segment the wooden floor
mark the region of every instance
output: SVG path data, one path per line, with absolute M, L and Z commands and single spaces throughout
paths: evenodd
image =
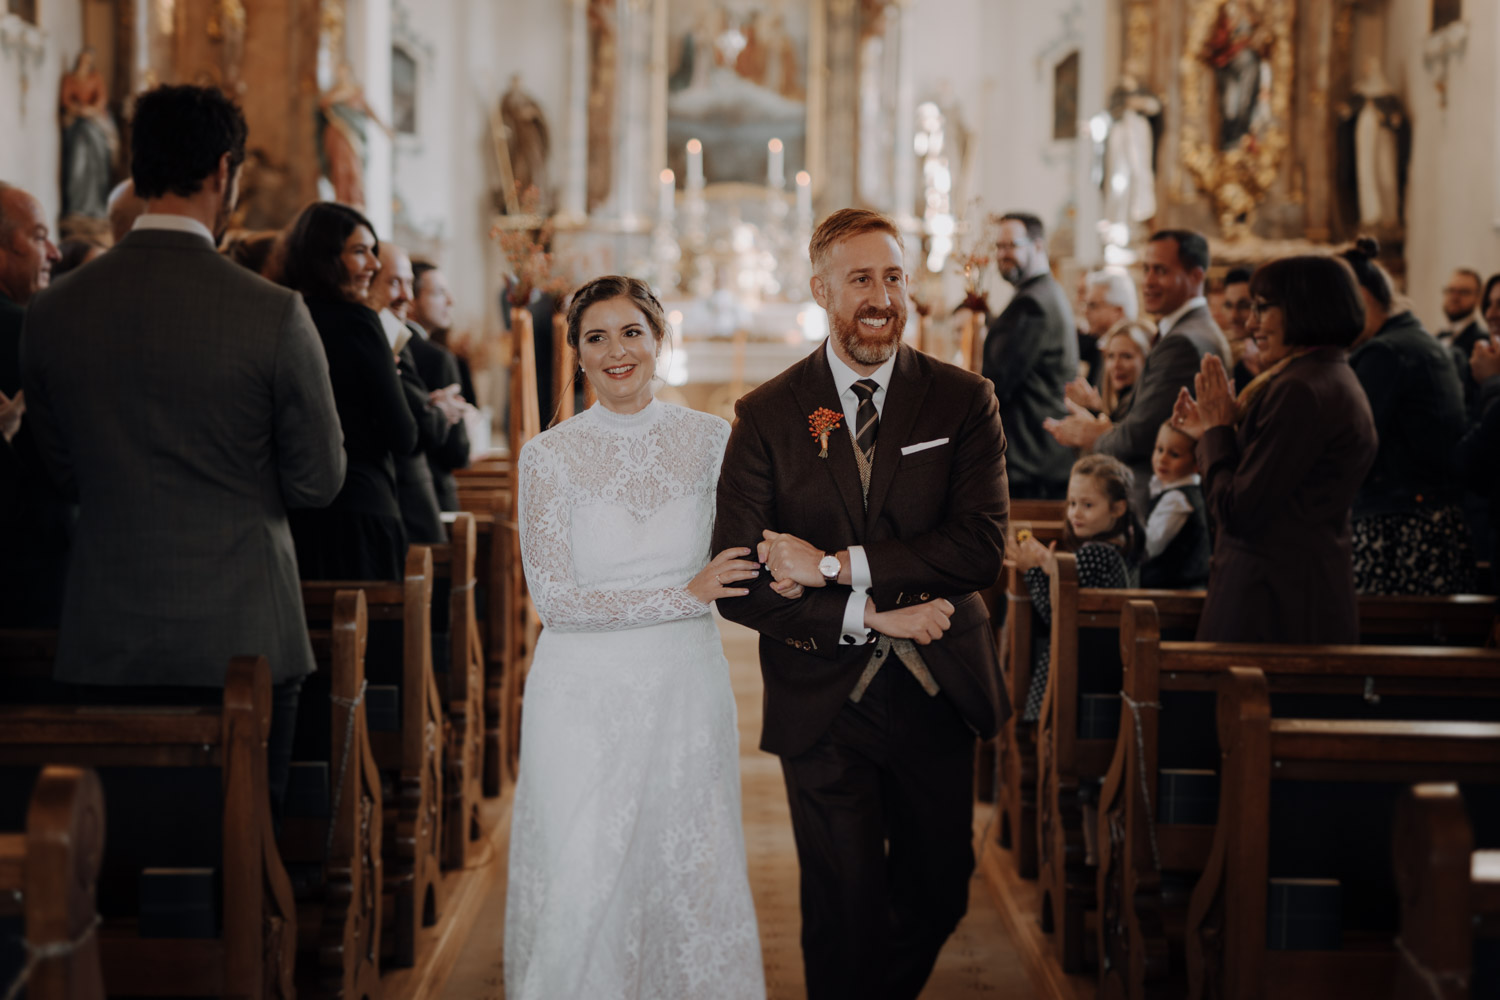
M 761 685 L 754 634 L 738 626 L 720 622 L 739 711 L 745 829 L 750 879 L 759 921 L 769 1000 L 803 1000 L 805 994 L 800 956 L 796 858 L 779 765 L 775 758 L 757 750 L 761 710 Z M 1084 995 L 1084 983 L 1060 975 L 1046 955 L 1046 942 L 1035 922 L 1024 882 L 1008 886 L 1003 877 L 1003 857 L 989 855 L 971 884 L 969 912 L 943 952 L 922 1000 L 959 1000 L 970 997 L 1073 1000 Z M 505 859 L 508 848 L 510 795 L 486 805 L 493 836 L 475 871 L 449 876 L 449 901 L 440 926 L 429 931 L 428 957 L 417 969 L 384 978 L 387 1000 L 421 1000 L 440 996 L 448 1000 L 500 1000 L 504 997 L 502 944 L 505 901 Z M 976 841 L 987 840 L 988 808 L 976 811 Z

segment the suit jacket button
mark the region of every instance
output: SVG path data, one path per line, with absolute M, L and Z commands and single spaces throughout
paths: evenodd
M 919 600 L 925 602 L 930 600 L 930 595 L 924 592 L 920 595 Z

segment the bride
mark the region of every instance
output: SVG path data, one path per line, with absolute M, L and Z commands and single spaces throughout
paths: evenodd
M 559 998 L 763 998 L 765 994 L 757 928 L 748 882 L 741 816 L 736 710 L 711 601 L 744 595 L 758 568 L 747 548 L 728 549 L 707 561 L 717 478 L 730 426 L 722 419 L 654 400 L 651 386 L 665 329 L 662 307 L 643 281 L 610 275 L 592 281 L 577 292 L 568 315 L 568 340 L 600 402 L 527 443 L 519 459 L 519 521 L 524 572 L 544 628 L 527 681 L 520 769 L 512 825 L 504 959 L 508 1000 L 555 1000 Z

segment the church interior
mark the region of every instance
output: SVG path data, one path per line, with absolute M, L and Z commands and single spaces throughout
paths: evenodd
M 467 438 L 434 539 L 412 543 L 388 579 L 303 578 L 300 591 L 314 670 L 303 686 L 284 806 L 268 808 L 266 749 L 281 675 L 252 656 L 235 657 L 212 703 L 85 705 L 59 693 L 51 671 L 70 640 L 54 613 L 0 612 L 0 987 L 5 998 L 206 997 L 426 1000 L 507 997 L 508 866 L 530 668 L 546 633 L 523 558 L 522 447 L 601 402 L 579 365 L 569 297 L 596 276 L 622 274 L 649 284 L 665 318 L 653 398 L 734 421 L 737 404 L 839 335 L 809 251 L 821 223 L 842 208 L 870 209 L 892 224 L 905 261 L 902 347 L 990 380 L 1021 290 L 1008 253 L 1062 289 L 1068 368 L 1044 414 L 999 401 L 1011 452 L 1004 569 L 983 589 L 1006 720 L 974 746 L 969 902 L 920 991 L 921 998 L 1500 997 L 1500 619 L 1493 554 L 1500 523 L 1500 264 L 1500 2 L 1461 0 L 9 0 L 0 21 L 0 266 L 13 236 L 8 193 L 27 193 L 52 247 L 35 299 L 49 307 L 128 235 L 147 204 L 130 190 L 135 103 L 166 84 L 214 88 L 241 108 L 248 136 L 218 251 L 268 278 L 308 204 L 357 208 L 375 239 L 415 265 L 410 323 L 458 360 L 430 400 Z M 1261 265 L 1351 252 L 1389 281 L 1382 312 L 1426 333 L 1458 426 L 1438 441 L 1463 570 L 1405 567 L 1408 589 L 1350 588 L 1358 635 L 1264 631 L 1258 645 L 1205 630 L 1225 548 L 1293 576 L 1300 556 L 1246 527 L 1248 499 L 1218 500 L 1202 434 L 1191 510 L 1204 514 L 1201 575 L 1188 584 L 1090 578 L 1068 484 L 1111 421 L 1120 428 L 1182 312 L 1151 307 L 1153 254 L 1162 233 L 1202 235 L 1201 296 L 1239 380 L 1239 450 L 1262 382 L 1262 314 L 1279 310 Z M 818 998 L 804 974 L 805 896 L 782 766 L 761 744 L 767 638 L 716 613 L 737 713 L 743 843 L 768 998 Z M 23 370 L 45 330 L 0 273 L 19 339 L 0 339 L 1 518 L 27 508 L 25 426 L 46 416 Z M 64 554 L 38 571 L 9 540 L 20 521 L 0 526 L 0 602 L 81 569 Z M 1067 449 L 1058 491 L 1028 493 L 1018 412 L 1037 416 L 1032 438 Z M 1147 553 L 1163 478 L 1147 440 L 1134 468 Z M 1336 517 L 1360 582 L 1361 507 Z M 447 301 L 435 331 L 419 301 L 440 272 Z M 1181 389 L 1208 409 L 1209 363 Z M 1186 412 L 1163 396 L 1162 435 Z M 1052 424 L 1101 422 L 1073 439 Z M 1394 425 L 1426 414 L 1392 403 Z M 702 986 L 679 1000 L 737 995 Z

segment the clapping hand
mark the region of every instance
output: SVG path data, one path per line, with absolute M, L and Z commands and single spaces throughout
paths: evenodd
M 14 397 L 8 397 L 0 391 L 0 434 L 6 442 L 10 441 L 18 431 L 25 411 L 24 391 L 17 391 Z
M 1064 401 L 1070 414 L 1062 419 L 1048 418 L 1044 420 L 1043 427 L 1050 432 L 1059 443 L 1067 447 L 1090 449 L 1098 439 L 1114 426 L 1104 414 L 1096 415 L 1069 398 Z
M 450 426 L 455 425 L 463 420 L 466 411 L 471 406 L 462 398 L 460 386 L 455 383 L 441 389 L 430 391 L 429 396 L 430 404 L 442 412 L 447 419 Z
M 1470 369 L 1472 378 L 1477 382 L 1482 383 L 1488 379 L 1500 374 L 1500 344 L 1493 340 L 1480 340 L 1476 342 L 1470 357 Z
M 1186 387 L 1181 388 L 1173 409 L 1172 424 L 1176 429 L 1197 441 L 1207 429 L 1220 426 L 1233 426 L 1237 415 L 1237 403 L 1222 361 L 1217 355 L 1209 354 L 1204 357 L 1200 372 L 1194 379 L 1195 395 L 1190 395 Z
M 1055 555 L 1056 541 L 1044 546 L 1034 537 L 1029 536 L 1024 539 L 1018 540 L 1014 550 L 1014 555 L 1008 556 L 1004 561 L 1005 566 L 1014 568 L 1023 573 L 1032 568 L 1039 568 L 1049 572 L 1055 563 Z
M 1067 401 L 1074 403 L 1092 413 L 1098 413 L 1104 411 L 1105 407 L 1101 396 L 1097 389 L 1085 378 L 1081 376 L 1066 384 L 1065 389 L 1065 397 Z

